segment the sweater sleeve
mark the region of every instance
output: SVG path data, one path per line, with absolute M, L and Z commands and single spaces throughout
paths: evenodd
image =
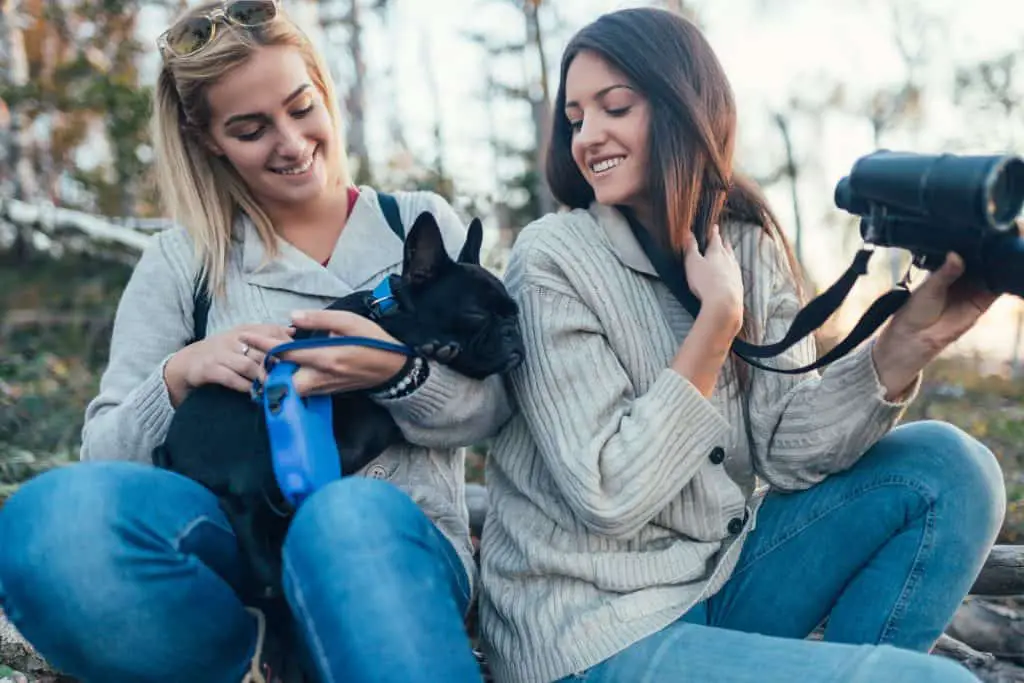
M 822 373 L 812 372 L 801 375 L 787 375 L 751 368 L 750 416 L 754 467 L 775 489 L 798 490 L 809 488 L 831 474 L 845 470 L 855 464 L 864 453 L 896 424 L 915 395 L 920 383 L 920 376 L 900 402 L 887 401 L 873 362 L 871 340 L 825 368 Z M 802 306 L 785 256 L 772 240 L 763 240 L 768 246 L 760 250 L 760 263 L 767 267 L 766 314 L 761 343 L 770 343 L 782 339 Z M 808 337 L 781 355 L 766 362 L 781 368 L 803 366 L 817 358 L 814 337 Z
M 126 460 L 149 463 L 153 449 L 163 441 L 174 412 L 162 374 L 167 359 L 183 346 L 191 334 L 191 322 L 185 311 L 191 311 L 191 288 L 185 247 L 176 250 L 183 238 L 179 235 L 168 233 L 154 237 L 138 262 L 121 297 L 115 316 L 108 364 L 101 378 L 98 395 L 87 405 L 83 429 L 80 459 L 85 460 Z
M 512 414 L 503 376 L 496 375 L 480 380 L 469 378 L 440 363 L 429 361 L 429 375 L 424 384 L 408 395 L 397 399 L 375 399 L 387 408 L 407 440 L 412 443 L 432 448 L 452 448 L 471 445 L 494 435 Z M 438 223 L 447 250 L 453 259 L 458 256 L 466 236 L 466 231 L 461 220 L 451 206 L 439 195 L 424 192 L 404 194 L 399 202 L 403 220 L 410 225 L 423 210 L 432 212 Z
M 527 275 L 514 290 L 520 306 L 526 356 L 525 364 L 511 374 L 515 399 L 545 463 L 564 498 L 582 523 L 595 533 L 619 537 L 631 537 L 669 504 L 701 467 L 714 447 L 723 443 L 730 428 L 723 416 L 688 380 L 669 368 L 662 370 L 644 393 L 638 393 L 608 340 L 602 322 L 579 297 L 530 282 Z M 515 255 L 509 271 L 516 269 Z

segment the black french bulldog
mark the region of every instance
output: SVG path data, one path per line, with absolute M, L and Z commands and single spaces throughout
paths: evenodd
M 370 291 L 360 291 L 333 302 L 328 309 L 350 311 L 375 319 L 383 329 L 421 355 L 443 362 L 467 377 L 480 378 L 511 370 L 524 360 L 524 347 L 517 323 L 518 308 L 499 280 L 478 263 L 483 229 L 475 218 L 456 262 L 447 255 L 434 216 L 425 212 L 418 217 L 406 238 L 402 274 L 391 277 L 392 292 L 398 305 L 381 314 Z M 252 575 L 254 593 L 270 598 L 280 594 L 280 551 L 293 513 L 276 484 L 262 405 L 243 393 L 217 385 L 208 385 L 194 389 L 176 410 L 164 443 L 153 452 L 154 464 L 192 478 L 214 492 L 232 524 Z M 343 476 L 359 471 L 388 447 L 404 439 L 389 412 L 366 396 L 365 391 L 332 395 L 333 430 L 338 444 Z M 326 332 L 299 331 L 295 337 L 326 336 Z

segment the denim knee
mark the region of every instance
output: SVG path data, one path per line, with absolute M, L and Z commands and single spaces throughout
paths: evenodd
M 289 554 L 310 539 L 320 547 L 333 547 L 342 552 L 356 552 L 381 546 L 398 537 L 407 538 L 421 530 L 424 517 L 410 497 L 400 489 L 387 482 L 353 475 L 334 482 L 317 492 L 300 508 L 292 522 L 285 543 L 285 555 Z
M 110 472 L 121 463 L 97 465 L 71 465 L 46 472 L 25 483 L 6 503 L 0 513 L 0 583 L 9 599 L 20 605 L 27 601 L 35 602 L 48 595 L 59 595 L 71 601 L 88 601 L 91 585 L 101 576 L 113 570 L 109 562 L 113 540 L 113 522 L 117 515 L 119 479 Z
M 983 444 L 956 426 L 945 422 L 931 420 L 909 423 L 898 428 L 893 434 L 899 441 L 901 448 L 900 458 L 914 458 L 918 481 L 930 490 L 937 500 L 945 498 L 950 504 L 954 503 L 965 521 L 969 521 L 977 533 L 986 538 L 994 538 L 1002 524 L 1006 507 L 1006 494 L 1002 471 L 994 454 Z
M 877 681 L 947 683 L 980 683 L 978 678 L 962 665 L 948 658 L 938 655 L 925 654 L 888 645 L 874 646 L 871 653 L 857 669 L 851 678 L 849 683 L 873 683 Z
M 82 614 L 97 613 L 118 607 L 110 592 L 111 585 L 128 591 L 128 584 L 122 580 L 121 552 L 129 539 L 144 545 L 160 544 L 160 539 L 146 538 L 131 523 L 151 500 L 152 484 L 156 477 L 170 475 L 145 465 L 123 462 L 75 463 L 43 473 L 23 485 L 6 503 L 0 513 L 0 582 L 10 606 L 20 611 L 40 610 L 47 613 L 49 605 L 75 605 Z M 130 595 L 121 595 L 125 599 L 135 599 Z

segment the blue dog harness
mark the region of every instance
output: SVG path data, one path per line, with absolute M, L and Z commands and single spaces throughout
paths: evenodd
M 262 404 L 267 426 L 275 477 L 282 493 L 289 504 L 296 508 L 316 490 L 341 477 L 340 455 L 333 431 L 331 397 L 327 395 L 300 397 L 294 386 L 293 377 L 299 367 L 296 363 L 273 359 L 286 352 L 301 349 L 356 345 L 384 350 L 409 356 L 413 353 L 409 347 L 366 337 L 328 337 L 293 341 L 276 346 L 267 353 L 263 364 L 269 376 L 261 389 L 254 384 L 254 394 Z
M 383 279 L 372 291 L 371 297 L 367 304 L 370 310 L 371 318 L 378 319 L 394 312 L 398 305 L 392 286 L 392 278 L 397 276 L 388 276 Z

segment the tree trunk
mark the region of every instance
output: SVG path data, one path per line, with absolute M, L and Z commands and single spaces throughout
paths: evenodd
M 544 174 L 546 149 L 551 117 L 551 100 L 548 75 L 548 63 L 543 41 L 544 36 L 539 16 L 541 0 L 527 0 L 523 4 L 524 17 L 526 21 L 527 37 L 527 44 L 531 45 L 537 56 L 539 75 L 539 97 L 530 95 L 531 111 L 535 137 L 535 189 L 540 215 L 555 211 L 556 203 L 548 188 Z
M 366 115 L 366 68 L 363 51 L 360 0 L 351 0 L 348 18 L 349 32 L 349 48 L 351 55 L 354 77 L 353 83 L 346 99 L 349 118 L 346 123 L 349 133 L 349 146 L 357 161 L 358 182 L 372 184 L 372 175 L 366 137 L 365 119 Z
M 23 34 L 23 17 L 20 13 L 20 0 L 0 0 L 0 57 L 5 61 L 7 66 L 3 81 L 8 86 L 14 88 L 22 88 L 28 84 L 28 65 Z M 31 146 L 31 134 L 28 121 L 20 104 L 16 102 L 10 109 L 9 114 L 10 118 L 9 163 L 14 184 L 14 194 L 16 198 L 30 200 L 37 196 L 38 189 L 32 161 Z
M 363 27 L 360 0 L 348 0 L 342 11 L 336 11 L 340 3 L 321 0 L 319 4 L 321 28 L 327 41 L 331 42 L 332 27 L 339 25 L 345 28 L 346 36 L 346 50 L 352 70 L 351 79 L 340 78 L 337 68 L 331 68 L 337 83 L 350 80 L 351 84 L 344 96 L 344 109 L 347 115 L 343 123 L 345 129 L 347 148 L 346 153 L 353 157 L 357 166 L 354 181 L 363 184 L 372 184 L 372 175 L 366 137 L 366 68 L 362 44 Z M 328 61 L 333 67 L 337 63 L 328 56 Z
M 796 235 L 795 244 L 796 258 L 805 271 L 803 256 L 803 232 L 798 189 L 798 169 L 794 155 L 788 119 L 782 113 L 777 113 L 774 118 L 783 140 L 786 157 L 786 174 L 790 180 L 791 198 L 793 209 L 795 231 Z

